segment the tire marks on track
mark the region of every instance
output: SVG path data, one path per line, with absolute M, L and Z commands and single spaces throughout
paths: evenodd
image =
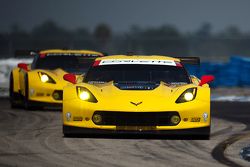
M 245 125 L 235 122 L 231 122 L 215 118 L 213 123 L 211 140 L 188 140 L 165 138 L 149 138 L 142 136 L 133 138 L 107 137 L 103 136 L 99 137 L 67 138 L 63 137 L 61 125 L 61 112 L 43 111 L 34 111 L 14 110 L 4 107 L 0 112 L 0 128 L 4 130 L 0 130 L 0 166 L 87 166 L 91 166 L 95 167 L 100 166 L 122 166 L 126 167 L 135 166 L 141 166 L 145 167 L 150 166 L 203 166 L 224 166 L 223 162 L 217 160 L 222 158 L 218 154 L 213 157 L 212 150 L 223 147 L 221 145 L 225 139 L 230 138 L 231 134 L 239 133 L 245 129 Z M 0 101 L 0 105 L 6 105 L 6 102 Z

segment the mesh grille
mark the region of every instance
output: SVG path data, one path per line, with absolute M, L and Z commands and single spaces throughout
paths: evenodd
M 114 111 L 97 111 L 93 114 L 98 114 L 102 116 L 102 122 L 99 124 L 97 125 L 106 125 L 125 126 L 173 126 L 173 125 L 170 120 L 171 116 L 176 115 L 180 116 L 179 115 L 178 112 L 174 111 L 162 112 L 128 112 L 120 111 L 122 112 Z

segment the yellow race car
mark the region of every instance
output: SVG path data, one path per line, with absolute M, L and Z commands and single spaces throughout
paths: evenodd
M 63 92 L 63 132 L 65 136 L 77 134 L 110 133 L 128 133 L 179 134 L 200 135 L 205 137 L 209 137 L 210 131 L 210 122 L 211 118 L 210 111 L 210 89 L 207 83 L 211 82 L 215 78 L 210 75 L 203 76 L 201 80 L 188 74 L 184 67 L 183 63 L 195 63 L 199 62 L 199 58 L 175 58 L 164 56 L 140 56 L 134 55 L 130 56 L 124 55 L 116 55 L 97 58 L 85 76 L 81 83 L 74 84 L 64 87 Z M 72 83 L 76 83 L 76 76 L 73 74 L 66 74 L 64 79 Z
M 31 53 L 34 57 L 33 62 L 30 64 L 19 63 L 17 67 L 12 70 L 10 76 L 10 82 L 9 88 L 10 102 L 12 107 L 19 107 L 23 105 L 26 109 L 30 109 L 36 107 L 60 107 L 62 104 L 63 87 L 70 83 L 63 79 L 64 74 L 68 73 L 72 73 L 80 77 L 80 76 L 84 74 L 91 65 L 96 57 L 103 56 L 103 54 L 98 52 L 85 50 L 45 50 L 38 53 Z

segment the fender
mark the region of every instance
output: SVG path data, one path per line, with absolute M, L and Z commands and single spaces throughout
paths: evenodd
M 19 93 L 20 88 L 19 75 L 20 68 L 17 67 L 13 69 L 11 73 L 12 73 L 13 79 L 13 90 L 15 93 Z
M 19 93 L 24 96 L 25 96 L 25 76 L 29 73 L 21 69 L 19 71 L 19 83 L 20 89 Z

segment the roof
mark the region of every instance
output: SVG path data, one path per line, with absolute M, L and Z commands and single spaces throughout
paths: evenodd
M 172 57 L 160 55 L 109 55 L 111 56 L 106 56 L 97 58 L 96 60 L 100 60 L 115 59 L 125 59 L 132 60 L 130 59 L 135 60 L 145 59 L 150 60 L 170 60 L 180 62 L 180 59 Z
M 89 50 L 69 50 L 55 49 L 51 49 L 49 50 L 43 50 L 38 53 L 43 54 L 56 54 L 56 53 L 60 54 L 64 53 L 62 54 L 90 54 L 103 55 L 103 53 Z

